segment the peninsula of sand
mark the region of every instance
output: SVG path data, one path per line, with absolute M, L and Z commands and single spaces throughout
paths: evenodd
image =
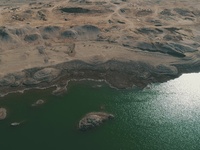
M 66 87 L 68 81 L 73 79 L 77 80 L 82 79 L 104 80 L 114 87 L 121 88 L 141 87 L 142 88 L 151 83 L 162 82 L 178 77 L 183 73 L 200 72 L 200 0 L 183 1 L 175 0 L 88 0 L 42 0 L 38 1 L 24 0 L 0 0 L 0 95 L 2 96 L 10 92 L 14 92 L 26 89 L 51 87 L 57 85 L 57 93 Z

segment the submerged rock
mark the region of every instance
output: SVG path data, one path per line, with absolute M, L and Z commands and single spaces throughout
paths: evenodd
M 114 115 L 103 112 L 93 112 L 86 114 L 79 122 L 78 128 L 80 128 L 78 129 L 82 131 L 86 131 L 88 130 L 96 127 L 101 125 L 101 124 L 107 120 L 113 119 L 114 117 Z
M 15 122 L 11 123 L 11 126 L 19 126 L 21 124 L 18 122 Z
M 38 100 L 34 103 L 30 106 L 37 106 L 41 105 L 45 103 L 45 101 L 41 99 Z
M 7 114 L 7 112 L 5 108 L 0 108 L 0 120 L 2 120 L 6 118 Z
M 19 126 L 26 121 L 24 119 L 23 121 L 17 122 L 13 122 L 9 125 L 13 127 Z

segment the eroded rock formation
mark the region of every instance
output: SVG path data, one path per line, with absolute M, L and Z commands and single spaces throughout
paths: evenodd
M 106 121 L 114 118 L 114 115 L 103 112 L 92 112 L 87 114 L 79 121 L 79 122 L 78 126 L 79 130 L 83 131 L 87 131 L 88 130 L 99 126 Z

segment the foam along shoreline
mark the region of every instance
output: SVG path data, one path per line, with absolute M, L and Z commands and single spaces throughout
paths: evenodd
M 8 95 L 8 94 L 17 93 L 22 93 L 22 94 L 26 91 L 32 90 L 34 89 L 39 90 L 43 90 L 51 88 L 57 88 L 51 92 L 53 93 L 51 94 L 56 95 L 61 95 L 66 92 L 67 92 L 67 87 L 70 82 L 74 82 L 75 80 L 75 82 L 88 81 L 92 81 L 98 83 L 102 83 L 102 82 L 106 84 L 111 88 L 118 90 L 121 90 L 118 88 L 113 86 L 108 82 L 106 80 L 96 79 L 85 78 L 81 79 L 72 79 L 65 82 L 67 83 L 63 83 L 63 85 L 61 86 L 57 84 L 45 87 L 40 87 L 28 88 L 21 90 L 17 90 L 17 89 L 14 91 L 12 91 L 12 90 L 6 93 L 2 93 L 1 92 L 0 97 L 4 97 Z M 135 88 L 134 86 L 131 88 Z M 127 89 L 129 89 L 128 87 Z

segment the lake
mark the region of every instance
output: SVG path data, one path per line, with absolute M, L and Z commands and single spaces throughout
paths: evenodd
M 159 84 L 153 84 L 142 90 L 138 89 L 118 90 L 111 88 L 103 82 L 82 81 L 69 83 L 67 92 L 61 96 L 55 96 L 51 94 L 53 89 L 39 90 L 33 90 L 27 91 L 22 94 L 10 94 L 0 99 L 0 107 L 5 107 L 8 111 L 8 117 L 4 120 L 0 121 L 0 148 L 3 150 L 45 150 L 60 150 L 64 149 L 75 150 L 159 150 L 195 150 L 199 149 L 200 137 L 200 73 L 186 74 L 174 80 Z M 77 125 L 80 119 L 87 113 L 93 111 L 103 111 L 111 113 L 115 115 L 115 119 L 107 122 L 98 128 L 85 132 L 77 131 Z M 36 107 L 30 105 L 39 99 L 47 101 L 44 105 Z M 24 121 L 20 126 L 14 127 L 10 127 L 10 123 Z

